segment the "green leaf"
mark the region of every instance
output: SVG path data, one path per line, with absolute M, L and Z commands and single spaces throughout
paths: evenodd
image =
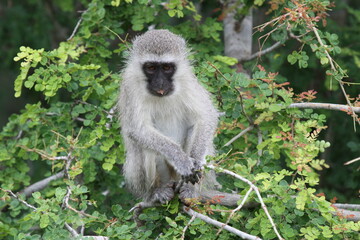
M 46 214 L 42 214 L 40 217 L 40 228 L 46 228 L 49 224 L 50 222 L 48 214 L 44 213 Z
M 237 64 L 238 62 L 239 61 L 235 58 L 225 56 L 217 55 L 213 57 L 215 61 L 216 60 L 219 61 L 231 66 Z
M 109 171 L 112 170 L 113 166 L 113 164 L 106 162 L 102 164 L 102 168 L 105 170 Z
M 282 106 L 279 104 L 273 104 L 269 106 L 269 110 L 272 112 L 277 112 L 282 110 Z
M 288 55 L 287 59 L 290 64 L 292 65 L 296 63 L 298 59 L 298 53 L 295 51 L 293 51 L 293 53 L 289 55 Z
M 56 187 L 55 193 L 56 199 L 59 201 L 61 201 L 65 195 L 67 191 L 68 190 L 59 187 L 57 189 Z
M 165 217 L 166 222 L 172 227 L 176 228 L 177 227 L 177 223 L 170 218 L 169 217 Z
M 174 17 L 175 16 L 177 11 L 173 9 L 171 10 L 170 11 L 169 9 L 168 14 L 170 17 Z
M 320 60 L 321 64 L 324 65 L 328 64 L 329 63 L 329 59 L 326 57 L 321 57 Z

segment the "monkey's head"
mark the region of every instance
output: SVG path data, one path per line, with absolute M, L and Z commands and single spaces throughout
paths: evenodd
M 141 84 L 146 83 L 146 88 L 151 95 L 159 97 L 169 96 L 175 92 L 175 88 L 178 88 L 181 80 L 185 76 L 179 76 L 183 68 L 189 66 L 187 58 L 188 52 L 185 40 L 181 37 L 172 33 L 167 30 L 150 30 L 136 38 L 133 43 L 133 46 L 131 50 L 129 62 L 136 65 L 137 71 L 142 73 Z

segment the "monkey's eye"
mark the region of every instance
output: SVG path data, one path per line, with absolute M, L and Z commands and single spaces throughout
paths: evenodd
M 169 64 L 164 64 L 163 66 L 162 64 L 162 69 L 165 71 L 171 71 L 173 69 L 171 65 Z
M 146 64 L 144 68 L 145 70 L 146 71 L 150 73 L 157 71 L 156 70 L 156 66 L 152 64 Z

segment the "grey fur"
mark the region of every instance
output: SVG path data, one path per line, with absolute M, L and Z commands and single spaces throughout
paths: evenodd
M 181 177 L 193 175 L 194 168 L 202 166 L 205 162 L 205 156 L 214 154 L 213 137 L 218 121 L 218 113 L 211 101 L 209 94 L 199 83 L 193 72 L 187 57 L 188 53 L 184 39 L 166 30 L 151 30 L 138 37 L 134 41 L 126 67 L 122 73 L 122 82 L 120 88 L 120 96 L 118 102 L 118 110 L 120 114 L 121 127 L 126 149 L 126 160 L 124 166 L 124 174 L 128 188 L 137 196 L 149 202 L 165 202 L 171 199 L 174 195 L 171 191 L 174 183 L 179 181 Z M 146 79 L 142 69 L 142 64 L 147 61 L 170 62 L 176 63 L 176 71 L 173 77 L 175 88 L 171 95 L 162 97 L 151 95 L 146 88 Z

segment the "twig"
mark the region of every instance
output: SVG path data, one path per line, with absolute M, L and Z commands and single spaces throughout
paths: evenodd
M 258 147 L 263 141 L 263 137 L 260 129 L 258 128 L 260 127 L 257 127 L 258 143 Z M 264 150 L 260 149 L 258 151 L 258 160 L 256 165 L 259 166 L 261 162 L 261 156 L 263 155 L 263 151 Z
M 196 218 L 196 217 L 197 216 L 193 215 L 187 224 L 184 228 L 182 232 L 182 236 L 181 239 L 185 240 L 185 234 L 187 230 L 190 225 Z
M 23 194 L 26 196 L 24 197 L 29 197 L 33 192 L 40 191 L 48 186 L 48 184 L 52 181 L 62 178 L 64 175 L 64 171 L 61 171 L 61 172 L 39 181 L 33 184 L 18 192 L 18 194 Z
M 10 194 L 11 196 L 12 197 L 16 199 L 29 208 L 30 208 L 35 211 L 39 210 L 34 206 L 28 203 L 24 200 L 20 199 L 19 196 L 18 196 L 10 190 L 8 190 L 0 188 L 1 190 L 6 192 Z M 110 239 L 108 237 L 100 236 L 83 236 L 83 237 L 79 239 L 89 239 L 87 238 L 98 240 L 106 240 Z M 72 228 L 69 224 L 65 223 L 64 225 L 71 234 L 74 237 L 78 237 L 79 235 L 76 230 Z
M 356 158 L 345 163 L 344 164 L 344 165 L 348 165 L 360 160 L 360 157 Z
M 32 205 L 28 203 L 24 200 L 23 200 L 18 196 L 10 190 L 8 190 L 0 188 L 1 190 L 6 192 L 10 194 L 11 196 L 19 201 L 26 206 L 34 210 L 35 211 L 38 209 Z
M 333 205 L 333 206 L 337 208 L 348 209 L 353 209 L 360 210 L 360 204 L 346 204 L 336 203 L 331 205 Z
M 79 235 L 76 230 L 72 228 L 69 224 L 65 223 L 65 226 L 69 232 L 70 232 L 73 237 L 78 237 Z
M 226 230 L 244 239 L 257 240 L 261 240 L 261 238 L 257 237 L 241 231 L 228 225 L 226 225 L 209 217 L 195 211 L 185 206 L 183 207 L 183 211 L 192 217 L 195 216 L 195 217 L 200 219 L 207 223 L 215 226 L 220 228 L 222 227 Z
M 222 172 L 232 176 L 246 183 L 255 191 L 257 195 L 261 205 L 271 224 L 274 230 L 274 231 L 279 239 L 283 239 L 279 233 L 273 220 L 269 213 L 265 204 L 257 187 L 251 182 L 247 179 L 231 171 L 210 165 L 206 165 L 208 168 Z
M 87 11 L 87 10 L 83 12 L 74 29 L 72 33 L 68 39 L 66 40 L 68 41 L 72 39 L 76 33 L 83 19 L 82 17 L 84 13 L 85 14 Z
M 228 224 L 235 213 L 240 210 L 243 206 L 245 202 L 249 196 L 250 194 L 253 190 L 251 187 L 250 188 L 245 195 L 242 201 L 238 207 L 232 210 L 224 226 Z M 219 235 L 224 228 L 222 226 L 217 233 L 216 235 Z
M 265 54 L 269 53 L 282 45 L 282 43 L 280 42 L 276 42 L 276 43 L 269 47 L 264 50 L 261 50 L 261 49 L 257 52 L 253 54 L 246 58 L 242 59 L 243 63 L 245 61 L 249 61 L 254 59 L 258 57 L 260 58 L 260 57 L 265 55 Z
M 360 113 L 360 107 L 352 107 L 348 105 L 336 104 L 324 103 L 320 103 L 308 102 L 306 103 L 293 103 L 288 106 L 288 108 L 300 108 L 319 109 L 335 110 L 342 111 L 352 111 L 356 113 Z
M 251 125 L 245 129 L 237 135 L 227 142 L 224 146 L 224 147 L 228 146 L 236 140 L 245 134 L 253 129 L 254 127 L 255 126 Z
M 346 219 L 346 220 L 353 221 L 357 222 L 360 221 L 360 212 L 356 211 L 347 210 L 343 209 L 336 209 L 336 212 L 331 212 L 332 214 L 336 216 L 340 216 Z
M 333 60 L 325 46 L 320 37 L 318 31 L 316 27 L 312 26 L 311 28 L 313 31 L 319 43 L 324 49 L 326 55 L 329 61 L 331 68 L 333 71 L 338 72 L 334 64 L 334 60 Z M 356 115 L 352 107 L 351 106 L 351 105 L 349 98 L 348 98 L 342 82 L 340 81 L 339 80 L 339 84 L 342 91 L 347 102 L 348 106 L 350 106 L 351 108 L 352 114 L 352 116 L 355 122 L 357 119 L 357 121 L 360 125 L 360 120 L 358 119 L 356 117 Z

